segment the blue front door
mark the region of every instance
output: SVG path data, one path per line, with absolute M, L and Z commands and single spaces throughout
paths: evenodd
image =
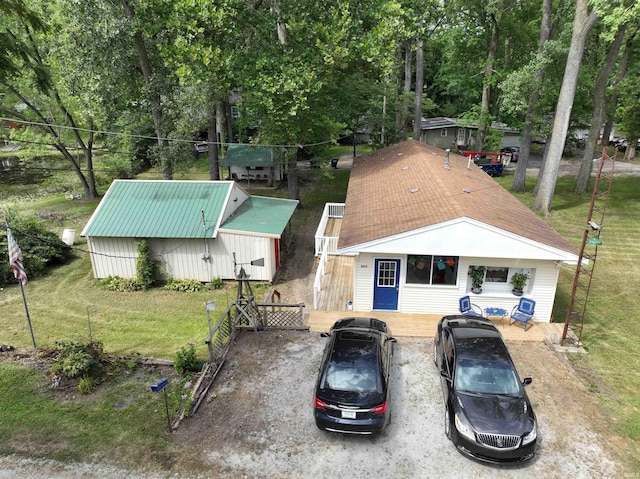
M 375 259 L 375 275 L 373 309 L 380 310 L 397 310 L 398 305 L 399 283 L 400 260 L 390 259 Z

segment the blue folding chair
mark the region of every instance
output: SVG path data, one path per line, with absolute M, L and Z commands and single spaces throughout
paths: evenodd
M 512 310 L 510 317 L 509 325 L 513 324 L 517 322 L 523 323 L 524 327 L 524 331 L 526 331 L 533 325 L 528 323 L 532 318 L 535 310 L 535 306 L 536 302 L 534 300 L 522 297 L 516 306 Z
M 464 296 L 459 299 L 459 309 L 461 313 L 468 316 L 479 317 L 483 317 L 483 313 L 482 309 L 477 304 L 472 303 L 469 296 Z

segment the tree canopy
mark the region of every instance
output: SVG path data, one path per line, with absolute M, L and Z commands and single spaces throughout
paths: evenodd
M 114 163 L 128 162 L 133 170 L 145 164 L 157 165 L 166 179 L 193 159 L 193 143 L 199 139 L 209 141 L 210 179 L 218 179 L 217 155 L 230 142 L 276 145 L 289 150 L 290 181 L 296 182 L 295 165 L 300 148 L 315 149 L 366 128 L 373 143 L 386 143 L 402 138 L 413 117 L 437 116 L 474 118 L 480 128 L 478 148 L 488 141 L 494 120 L 523 130 L 524 170 L 532 137 L 544 138 L 553 131 L 549 159 L 539 181 L 546 198 L 536 200 L 538 209 L 550 211 L 556 166 L 571 128 L 598 121 L 593 109 L 602 110 L 602 117 L 634 137 L 636 128 L 633 74 L 637 70 L 635 33 L 640 6 L 630 0 L 578 2 L 581 10 L 562 0 L 456 0 L 444 3 L 428 0 L 343 0 L 336 2 L 301 0 L 144 0 L 32 1 L 0 0 L 0 106 L 4 119 L 22 120 L 24 127 L 13 136 L 24 141 L 51 143 L 67 157 L 89 197 L 96 194 L 92 163 L 95 145 L 109 145 Z M 600 68 L 621 24 L 627 26 L 618 54 L 610 53 L 607 69 Z M 571 47 L 576 15 L 585 11 L 581 40 L 582 49 Z M 575 85 L 556 109 L 569 74 L 575 75 Z M 603 101 L 594 102 L 594 84 L 609 85 Z M 514 189 L 524 189 L 523 175 L 515 175 Z M 82 159 L 67 153 L 74 147 L 83 152 Z M 294 183 L 289 196 L 297 195 Z

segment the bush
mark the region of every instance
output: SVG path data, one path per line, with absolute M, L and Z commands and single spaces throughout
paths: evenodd
M 170 277 L 163 289 L 174 291 L 189 292 L 195 292 L 200 291 L 204 289 L 204 285 L 200 282 L 196 280 L 177 280 Z
M 106 358 L 103 349 L 102 343 L 98 342 L 81 343 L 74 341 L 60 341 L 55 343 L 58 349 L 58 353 L 52 367 L 52 372 L 63 376 L 67 378 L 78 378 L 93 377 L 100 378 L 103 374 L 104 370 L 103 363 Z
M 174 365 L 176 372 L 181 375 L 191 372 L 196 372 L 200 370 L 202 366 L 202 362 L 196 358 L 195 346 L 192 343 L 187 348 L 183 347 L 176 354 Z
M 102 287 L 108 290 L 112 291 L 125 292 L 129 292 L 140 291 L 144 289 L 142 285 L 135 279 L 129 278 L 123 278 L 116 276 L 110 276 L 103 279 L 97 280 L 97 284 Z
M 54 232 L 47 230 L 42 221 L 35 217 L 10 216 L 9 221 L 13 235 L 23 254 L 23 265 L 29 279 L 45 275 L 48 269 L 63 264 L 74 255 L 72 248 L 63 242 Z M 0 262 L 0 286 L 17 283 L 8 261 Z M 7 251 L 7 236 L 3 234 L 0 238 L 0 251 Z
M 218 277 L 212 279 L 211 286 L 215 289 L 221 289 L 224 287 L 224 283 L 222 279 Z
M 136 269 L 137 281 L 143 290 L 146 290 L 152 287 L 154 282 L 158 267 L 158 261 L 151 258 L 151 252 L 147 239 L 139 240 L 137 247 L 138 257 L 136 260 Z

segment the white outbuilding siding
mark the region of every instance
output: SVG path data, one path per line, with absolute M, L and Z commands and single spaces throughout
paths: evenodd
M 273 238 L 224 233 L 220 233 L 217 239 L 150 239 L 149 244 L 154 259 L 158 260 L 160 278 L 191 279 L 203 282 L 210 282 L 216 278 L 228 279 L 237 277 L 234 273 L 233 253 L 236 252 L 237 274 L 242 265 L 251 280 L 271 281 L 276 272 L 275 246 L 277 240 Z M 130 238 L 90 238 L 93 257 L 94 278 L 104 278 L 111 275 L 126 278 L 136 278 L 137 240 Z M 264 257 L 264 267 L 252 266 L 247 263 Z

